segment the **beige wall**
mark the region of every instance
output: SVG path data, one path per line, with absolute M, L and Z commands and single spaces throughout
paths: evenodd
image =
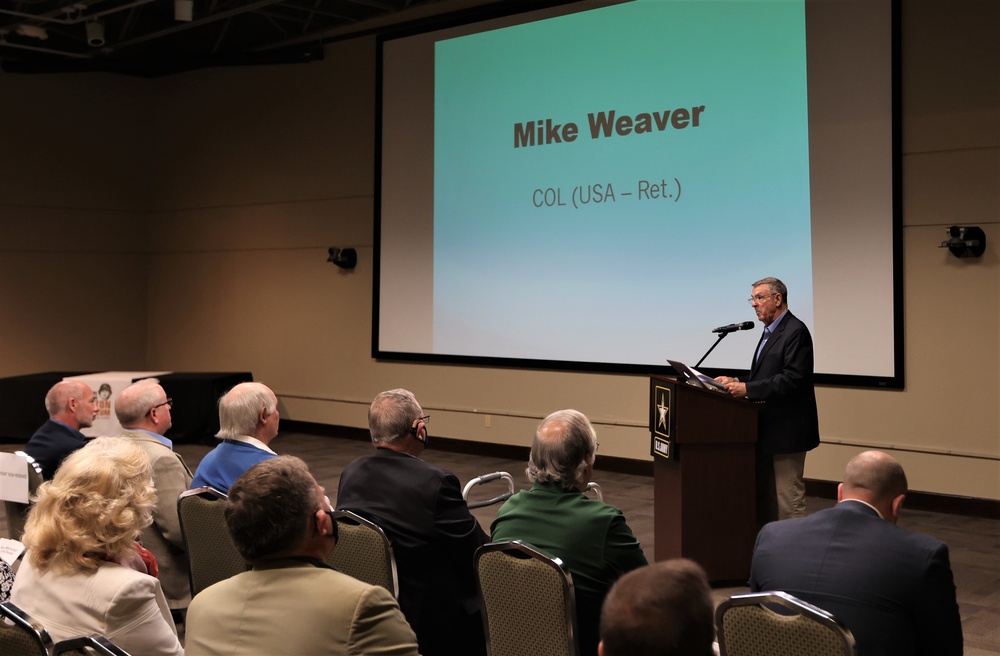
M 133 119 L 144 114 L 149 91 L 148 83 L 105 76 L 1 76 L 0 81 L 0 376 L 52 370 L 85 370 L 129 368 L 144 362 L 147 317 L 145 235 L 148 178 L 141 172 L 145 164 L 142 123 Z
M 80 208 L 114 210 L 118 229 L 135 220 L 134 232 L 95 255 L 92 247 L 76 248 L 68 261 L 85 266 L 105 257 L 128 271 L 129 300 L 108 294 L 101 312 L 86 308 L 89 323 L 103 315 L 136 321 L 119 326 L 123 349 L 100 341 L 86 354 L 45 346 L 59 331 L 35 327 L 46 304 L 33 298 L 60 278 L 47 267 L 57 256 L 50 244 L 25 238 L 17 270 L 4 254 L 0 271 L 21 281 L 0 302 L 14 294 L 31 312 L 0 310 L 10 323 L 0 328 L 0 350 L 20 352 L 14 367 L 4 355 L 0 374 L 56 368 L 163 368 L 179 370 L 248 369 L 279 393 L 285 418 L 364 427 L 367 402 L 379 390 L 400 385 L 412 389 L 433 417 L 431 434 L 508 444 L 526 444 L 538 419 L 556 408 L 577 407 L 597 421 L 602 454 L 648 459 L 648 434 L 645 429 L 647 383 L 643 377 L 376 362 L 370 358 L 373 223 L 374 39 L 365 38 L 329 46 L 325 62 L 299 66 L 207 70 L 151 81 L 89 76 L 31 78 L 31 85 L 45 88 L 45 103 L 69 104 L 85 79 L 109 86 L 93 106 L 112 143 L 111 161 L 81 168 L 83 142 L 76 140 L 45 191 L 73 173 L 83 177 L 59 201 Z M 1000 97 L 998 81 L 1000 2 L 904 0 L 904 257 L 907 388 L 899 392 L 821 387 L 818 392 L 824 444 L 807 459 L 807 476 L 836 480 L 849 456 L 867 445 L 892 449 L 908 469 L 913 489 L 1000 499 Z M 938 246 L 949 224 L 983 225 L 992 242 L 982 260 L 960 262 Z M 12 191 L 23 227 L 37 207 L 42 224 L 65 219 L 40 192 L 22 197 L 6 184 L 0 203 L 6 217 Z M 349 273 L 324 262 L 328 246 L 357 247 L 360 265 Z M 132 186 L 119 197 L 90 190 L 110 176 Z M 2 76 L 0 92 L 25 86 L 24 80 Z M 844 316 L 850 321 L 851 296 L 865 290 L 844 290 Z M 43 144 L 54 151 L 60 140 L 40 129 Z M 117 113 L 116 124 L 101 118 L 101 107 Z M 122 114 L 121 103 L 144 111 Z M 19 118 L 34 126 L 29 112 Z

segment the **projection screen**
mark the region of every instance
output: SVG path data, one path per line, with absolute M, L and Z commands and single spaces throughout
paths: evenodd
M 788 284 L 788 306 L 813 332 L 819 382 L 865 386 L 902 387 L 899 131 L 894 3 L 889 0 L 639 0 L 579 3 L 380 39 L 373 354 L 374 358 L 642 373 L 666 370 L 666 358 L 695 364 L 716 340 L 713 327 L 756 319 L 747 301 L 753 281 L 774 275 Z M 746 371 L 760 332 L 760 324 L 724 338 L 700 368 L 708 373 Z

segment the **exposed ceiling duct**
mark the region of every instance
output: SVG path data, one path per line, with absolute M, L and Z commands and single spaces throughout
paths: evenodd
M 0 0 L 0 68 L 9 73 L 107 71 L 152 77 L 205 66 L 306 62 L 322 57 L 322 43 L 377 30 L 425 7 L 443 11 L 492 4 L 488 2 L 423 0 Z

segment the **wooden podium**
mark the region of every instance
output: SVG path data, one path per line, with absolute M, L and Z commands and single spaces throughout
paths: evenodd
M 757 434 L 756 410 L 751 403 L 711 390 L 694 387 L 673 378 L 654 376 L 650 378 L 650 416 L 651 450 L 654 460 L 654 519 L 655 561 L 683 557 L 694 560 L 705 568 L 710 581 L 744 584 L 749 576 L 751 559 L 757 531 L 755 513 L 755 446 Z

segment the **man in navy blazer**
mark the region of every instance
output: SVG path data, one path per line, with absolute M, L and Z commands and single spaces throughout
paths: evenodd
M 880 451 L 866 451 L 850 460 L 838 491 L 838 505 L 807 517 L 768 524 L 760 532 L 754 552 L 750 580 L 751 591 L 784 591 L 826 610 L 847 625 L 857 641 L 859 656 L 960 656 L 963 652 L 962 628 L 947 546 L 935 538 L 901 529 L 896 525 L 907 488 L 906 476 L 899 462 Z
M 368 414 L 371 439 L 376 448 L 375 454 L 360 457 L 345 467 L 340 479 L 337 500 L 337 509 L 354 511 L 378 524 L 391 540 L 397 563 L 399 586 L 398 600 L 401 610 L 416 634 L 422 656 L 485 655 L 486 649 L 473 566 L 475 550 L 490 540 L 466 505 L 458 479 L 454 474 L 419 458 L 428 440 L 427 423 L 429 419 L 411 392 L 403 389 L 381 392 L 372 402 Z
M 49 418 L 32 436 L 23 450 L 40 465 L 44 480 L 51 480 L 62 461 L 70 454 L 86 444 L 86 438 L 79 429 L 92 426 L 99 408 L 96 396 L 92 389 L 85 383 L 73 380 L 65 380 L 57 383 L 46 393 L 45 404 Z
M 805 455 L 819 444 L 818 414 L 814 386 L 814 359 L 812 338 L 806 325 L 787 309 L 787 287 L 778 278 L 765 278 L 753 283 L 750 303 L 765 328 L 754 356 L 747 381 L 724 376 L 717 378 L 734 397 L 749 399 L 757 404 L 758 414 L 757 471 L 757 525 L 780 519 L 805 516 L 805 488 L 803 479 Z

